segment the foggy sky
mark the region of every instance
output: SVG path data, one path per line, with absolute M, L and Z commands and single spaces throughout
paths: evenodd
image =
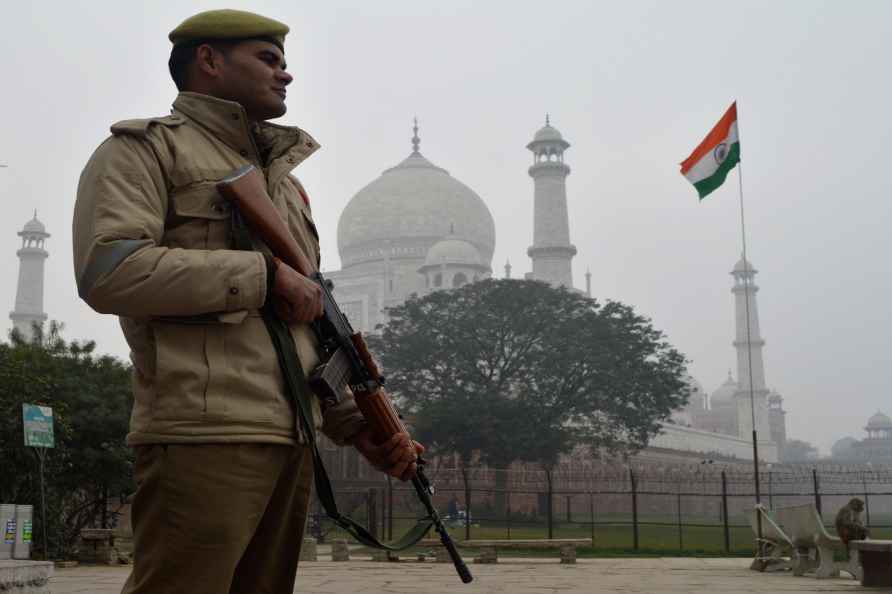
M 731 269 L 741 253 L 737 171 L 703 203 L 677 169 L 734 99 L 738 104 L 749 256 L 756 269 L 767 383 L 785 397 L 789 437 L 810 441 L 827 453 L 834 440 L 847 435 L 862 439 L 867 418 L 880 408 L 890 415 L 890 356 L 890 185 L 885 154 L 892 141 L 888 51 L 892 6 L 889 2 L 493 2 L 283 2 L 11 2 L 2 2 L 4 34 L 0 39 L 2 130 L 0 146 L 0 194 L 5 213 L 0 218 L 0 303 L 7 313 L 14 306 L 19 231 L 35 209 L 49 230 L 45 312 L 66 324 L 66 339 L 96 339 L 100 351 L 126 358 L 127 349 L 114 318 L 97 314 L 77 298 L 71 262 L 71 218 L 79 172 L 115 120 L 167 114 L 176 91 L 167 74 L 168 32 L 193 12 L 224 7 L 253 10 L 290 24 L 285 53 L 295 81 L 289 89 L 288 112 L 280 122 L 304 127 L 323 147 L 295 171 L 309 191 L 322 240 L 324 268 L 338 269 L 336 226 L 341 210 L 359 189 L 411 153 L 412 117 L 419 116 L 422 154 L 476 191 L 488 205 L 496 221 L 495 277 L 509 258 L 516 277 L 531 269 L 525 250 L 532 242 L 533 184 L 526 171 L 533 159 L 525 147 L 548 114 L 571 145 L 564 158 L 572 170 L 567 182 L 576 287 L 584 288 L 585 269 L 591 269 L 594 296 L 627 302 L 649 317 L 691 361 L 690 371 L 711 393 L 735 366 Z

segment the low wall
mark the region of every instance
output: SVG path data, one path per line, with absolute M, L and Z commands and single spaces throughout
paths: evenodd
M 663 423 L 661 433 L 650 441 L 649 445 L 653 447 L 710 454 L 716 453 L 724 456 L 747 460 L 753 460 L 752 442 L 738 437 L 705 431 L 679 425 Z M 777 445 L 773 442 L 759 441 L 759 460 L 770 463 L 776 463 L 778 459 Z

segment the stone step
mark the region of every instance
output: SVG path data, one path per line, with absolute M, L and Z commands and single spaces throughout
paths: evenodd
M 53 562 L 22 560 L 0 560 L 0 592 L 7 594 L 50 594 L 50 587 L 49 582 L 54 573 Z

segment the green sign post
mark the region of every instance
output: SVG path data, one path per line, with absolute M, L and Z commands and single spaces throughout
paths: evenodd
M 53 416 L 52 408 L 43 406 L 28 404 L 22 404 L 22 412 L 25 446 L 35 448 L 35 452 L 39 460 L 40 470 L 42 521 L 44 559 L 49 560 L 48 549 L 44 469 L 48 449 L 54 447 Z M 29 524 L 26 534 L 29 541 L 31 536 L 31 528 Z
M 27 404 L 22 404 L 25 445 L 29 447 L 46 448 L 50 448 L 54 447 L 53 416 L 52 408 L 42 406 Z

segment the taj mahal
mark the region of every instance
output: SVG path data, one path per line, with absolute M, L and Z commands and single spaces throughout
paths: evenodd
M 385 308 L 401 303 L 411 295 L 452 288 L 493 276 L 492 260 L 495 244 L 495 223 L 483 199 L 466 185 L 421 154 L 417 120 L 413 129 L 412 151 L 403 161 L 385 171 L 355 194 L 340 216 L 337 239 L 342 269 L 325 273 L 335 283 L 334 295 L 356 328 L 370 333 L 386 320 Z M 755 417 L 761 460 L 777 463 L 786 434 L 782 396 L 766 388 L 756 301 L 755 269 L 742 259 L 732 270 L 737 332 L 733 345 L 736 351 L 737 378 L 749 377 L 750 357 L 752 362 L 752 387 L 731 377 L 709 395 L 695 379 L 689 378 L 691 397 L 686 407 L 676 412 L 651 444 L 653 449 L 752 461 L 752 421 Z M 564 155 L 570 145 L 547 118 L 526 147 L 534 159 L 527 172 L 533 180 L 533 239 L 528 251 L 532 270 L 526 277 L 574 289 L 571 263 L 578 250 L 570 241 L 566 179 L 571 172 Z M 746 334 L 746 298 L 750 300 L 750 341 Z M 586 294 L 591 292 L 591 274 L 586 274 Z M 506 263 L 504 277 L 511 277 L 511 267 Z
M 493 276 L 492 260 L 496 241 L 496 224 L 482 197 L 421 153 L 416 119 L 410 155 L 356 192 L 342 213 L 337 227 L 337 242 L 342 269 L 325 272 L 334 283 L 334 295 L 354 326 L 367 334 L 386 321 L 385 309 L 403 302 L 411 295 L 455 288 Z M 760 460 L 767 462 L 783 461 L 783 446 L 787 439 L 783 397 L 766 384 L 757 301 L 756 268 L 742 258 L 730 270 L 735 315 L 734 362 L 725 382 L 709 393 L 692 377 L 687 378 L 691 395 L 686 405 L 673 413 L 646 450 L 658 455 L 753 460 L 752 433 L 755 424 Z M 527 172 L 533 181 L 533 238 L 527 251 L 532 270 L 524 277 L 575 290 L 571 264 L 578 251 L 570 239 L 566 179 L 571 172 L 564 155 L 570 145 L 548 119 L 526 146 L 533 156 Z M 41 325 L 49 318 L 43 310 L 47 230 L 35 213 L 20 232 L 19 271 L 14 309 L 9 313 L 14 327 L 28 340 L 34 324 Z M 888 460 L 892 454 L 892 421 L 879 411 L 867 422 L 867 439 L 843 438 L 834 447 L 833 458 L 854 461 L 876 457 Z M 591 274 L 587 272 L 585 294 L 591 294 Z M 504 278 L 511 278 L 511 266 L 505 263 Z

